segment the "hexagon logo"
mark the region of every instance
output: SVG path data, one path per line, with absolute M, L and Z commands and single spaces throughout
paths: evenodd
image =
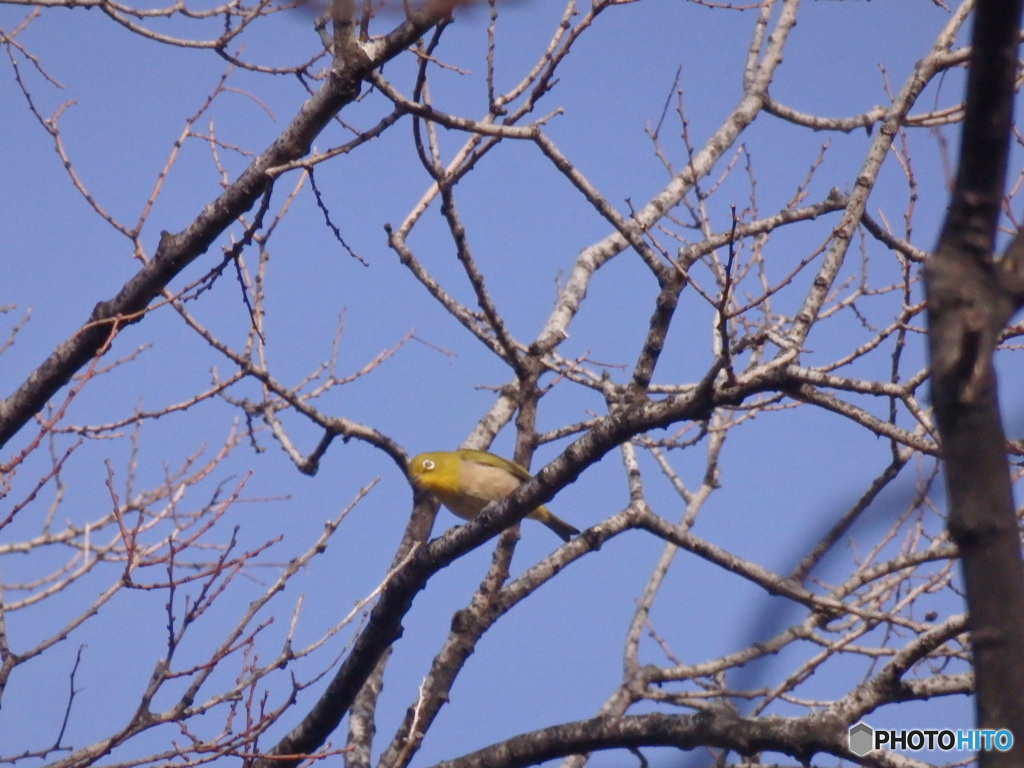
M 860 722 L 850 727 L 848 733 L 848 742 L 850 751 L 858 756 L 864 756 L 873 750 L 873 730 L 870 726 L 863 722 Z

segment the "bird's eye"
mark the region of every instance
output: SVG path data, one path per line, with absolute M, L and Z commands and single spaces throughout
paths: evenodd
M 431 460 L 423 460 L 422 466 L 425 471 L 432 471 L 435 467 L 435 463 Z

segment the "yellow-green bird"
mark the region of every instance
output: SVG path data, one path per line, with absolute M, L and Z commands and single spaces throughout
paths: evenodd
M 451 452 L 428 452 L 417 455 L 410 461 L 408 471 L 411 481 L 418 487 L 431 493 L 452 512 L 463 519 L 471 520 L 491 502 L 506 498 L 524 481 L 531 479 L 529 472 L 519 465 L 485 451 L 463 449 Z M 567 542 L 580 531 L 557 517 L 542 504 L 525 517 L 540 521 Z

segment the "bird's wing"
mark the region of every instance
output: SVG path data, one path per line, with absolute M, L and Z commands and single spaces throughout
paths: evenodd
M 483 451 L 465 449 L 462 455 L 463 460 L 469 461 L 486 466 L 503 469 L 509 472 L 519 479 L 524 481 L 532 478 L 530 474 L 526 469 L 513 462 Z

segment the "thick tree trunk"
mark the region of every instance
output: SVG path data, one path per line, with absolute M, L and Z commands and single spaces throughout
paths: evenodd
M 1018 238 L 999 262 L 994 259 L 995 234 L 1003 196 L 1011 127 L 1021 6 L 1021 0 L 978 0 L 973 37 L 965 117 L 956 185 L 938 245 L 925 270 L 933 401 L 940 437 L 950 506 L 949 529 L 961 551 L 975 671 L 978 728 L 1010 729 L 1016 741 L 1010 752 L 986 752 L 981 755 L 982 766 L 1018 766 L 1024 764 L 1024 571 L 1021 558 L 1019 528 L 1012 493 L 1005 439 L 999 410 L 993 356 L 1002 329 L 1021 303 L 1020 264 L 1024 248 Z

